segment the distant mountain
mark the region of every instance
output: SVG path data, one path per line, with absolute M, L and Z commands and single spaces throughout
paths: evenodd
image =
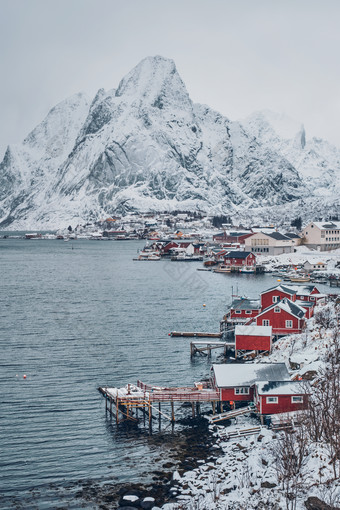
M 112 214 L 133 211 L 157 211 L 188 210 L 219 214 L 227 214 L 241 218 L 266 211 L 268 215 L 296 214 L 292 202 L 308 209 L 313 206 L 320 191 L 333 206 L 339 172 L 339 151 L 326 142 L 314 139 L 307 141 L 302 127 L 282 120 L 269 112 L 258 113 L 241 122 L 233 122 L 206 106 L 193 104 L 172 60 L 157 56 L 144 59 L 119 83 L 118 88 L 109 91 L 99 90 L 92 102 L 83 94 L 78 94 L 57 105 L 20 145 L 9 146 L 0 167 L 0 225 L 4 228 L 53 228 L 105 217 Z

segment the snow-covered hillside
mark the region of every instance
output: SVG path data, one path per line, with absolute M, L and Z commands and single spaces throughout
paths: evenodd
M 227 214 L 239 217 L 266 209 L 269 216 L 303 213 L 290 205 L 298 199 L 308 213 L 319 200 L 314 197 L 321 193 L 333 204 L 336 178 L 339 174 L 339 152 L 324 141 L 305 141 L 305 136 L 299 127 L 296 135 L 294 126 L 289 128 L 272 119 L 273 128 L 264 117 L 254 117 L 244 122 L 233 122 L 206 106 L 193 104 L 172 60 L 158 56 L 145 58 L 120 82 L 117 88 L 109 91 L 99 90 L 92 101 L 82 94 L 77 94 L 53 108 L 42 123 L 29 134 L 22 144 L 9 146 L 0 167 L 0 225 L 4 228 L 53 228 L 134 210 L 145 211 L 197 210 L 217 214 Z M 316 147 L 315 168 L 311 167 L 312 155 Z M 312 174 L 313 186 L 306 186 L 306 182 Z M 322 182 L 317 182 L 322 174 Z

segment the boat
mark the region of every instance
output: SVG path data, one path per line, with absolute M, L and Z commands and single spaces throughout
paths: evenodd
M 204 260 L 203 264 L 206 268 L 207 267 L 213 266 L 218 264 L 218 262 L 214 259 L 211 258 L 209 259 Z
M 311 278 L 308 276 L 297 276 L 293 277 L 290 277 L 290 280 L 291 282 L 300 283 L 310 282 Z
M 138 258 L 133 259 L 133 260 L 138 261 L 156 261 L 161 259 L 160 255 L 158 253 L 154 252 L 149 252 L 141 251 L 139 254 Z
M 192 261 L 201 261 L 203 260 L 203 256 L 195 255 L 191 255 L 186 253 L 182 253 L 182 252 L 177 255 L 171 257 L 171 261 L 187 261 L 185 262 Z
M 229 273 L 231 272 L 231 268 L 230 266 L 222 265 L 217 268 L 213 270 L 213 272 L 218 273 Z
M 242 273 L 255 273 L 255 268 L 253 267 L 249 267 L 248 266 L 240 268 L 239 272 Z

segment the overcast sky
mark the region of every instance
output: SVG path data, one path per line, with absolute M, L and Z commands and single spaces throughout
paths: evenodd
M 160 55 L 173 59 L 193 101 L 207 104 L 233 120 L 244 117 L 256 110 L 267 109 L 286 114 L 304 123 L 308 136 L 323 137 L 340 147 L 340 67 L 339 63 L 340 37 L 340 0 L 96 0 L 0 0 L 0 159 L 8 144 L 20 142 L 44 117 L 54 105 L 73 94 L 82 91 L 93 96 L 99 88 L 115 88 L 123 76 L 147 56 Z

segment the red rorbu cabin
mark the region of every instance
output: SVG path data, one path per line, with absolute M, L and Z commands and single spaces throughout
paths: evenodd
M 241 251 L 231 251 L 224 256 L 224 264 L 234 268 L 251 267 L 256 267 L 256 257 L 253 253 L 249 252 Z
M 261 306 L 263 310 L 267 308 L 285 298 L 289 298 L 292 302 L 296 300 L 296 290 L 289 287 L 282 285 L 277 286 L 262 292 L 261 295 Z
M 251 325 L 237 325 L 235 329 L 235 351 L 243 350 L 248 351 L 271 351 L 272 345 L 272 326 L 258 326 L 253 324 Z
M 256 381 L 260 380 L 279 381 L 289 381 L 289 374 L 285 363 L 262 363 L 244 364 L 235 363 L 231 364 L 213 364 L 212 371 L 213 386 L 219 391 L 221 401 L 227 401 L 231 402 L 238 401 L 250 402 L 254 401 L 254 390 Z
M 277 302 L 268 308 L 264 309 L 255 319 L 257 326 L 272 326 L 272 332 L 274 336 L 283 336 L 295 333 L 301 333 L 301 332 L 305 325 L 305 317 L 306 313 L 305 309 L 288 299 L 285 298 Z
M 255 389 L 255 403 L 260 414 L 262 415 L 283 413 L 305 409 L 307 407 L 308 399 L 308 394 L 305 393 L 301 387 L 301 383 L 292 381 L 257 381 Z

